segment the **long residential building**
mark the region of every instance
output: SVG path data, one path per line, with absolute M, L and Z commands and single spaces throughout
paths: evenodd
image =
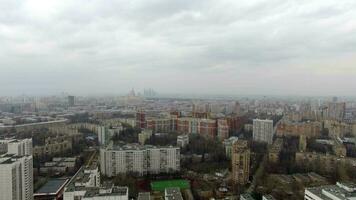
M 33 160 L 32 156 L 17 156 L 10 154 L 4 154 L 0 156 L 0 200 L 33 200 Z
M 320 136 L 321 134 L 322 124 L 319 122 L 297 122 L 287 121 L 285 120 L 283 121 L 277 125 L 276 135 L 281 137 L 284 136 L 295 136 L 297 137 L 301 135 L 306 136 L 307 138 Z
M 207 119 L 197 118 L 185 117 L 183 118 L 178 118 L 177 121 L 177 131 L 181 133 L 198 134 L 202 135 L 203 136 L 211 138 L 215 138 L 217 135 L 217 120 L 213 119 Z M 223 132 L 220 134 L 227 135 L 225 134 L 227 133 Z M 222 131 L 224 131 L 224 127 L 222 127 Z M 225 124 L 221 123 L 223 124 L 221 125 L 227 125 Z
M 312 152 L 297 152 L 295 156 L 295 160 L 297 164 L 301 167 L 309 167 L 313 165 L 322 166 L 322 169 L 326 171 L 327 172 L 331 172 L 335 171 L 338 165 L 347 165 L 352 166 L 356 171 L 356 158 L 346 157 L 341 157 L 334 155 Z
M 147 174 L 152 174 L 167 173 L 176 172 L 180 170 L 180 148 L 176 147 L 158 147 L 147 145 L 148 146 L 143 146 L 136 144 L 130 144 L 132 145 L 116 146 L 110 146 L 106 148 L 102 148 L 100 151 L 100 157 L 101 173 L 109 177 L 119 174 L 133 173 L 137 174 L 141 176 Z
M 210 118 L 209 114 L 205 112 L 202 113 L 198 112 L 193 112 L 191 117 L 182 117 L 179 113 L 175 112 L 171 112 L 169 116 L 161 117 L 147 117 L 145 111 L 138 111 L 136 114 L 136 127 L 143 129 L 150 129 L 154 132 L 165 132 L 176 131 L 180 133 L 189 134 L 199 134 L 205 137 L 211 138 L 215 138 L 217 137 L 221 140 L 228 138 L 230 133 L 236 131 L 241 130 L 246 119 L 243 117 L 235 115 L 232 115 L 221 118 Z
M 58 135 L 54 137 L 49 137 L 45 139 L 45 143 L 44 145 L 34 146 L 33 149 L 33 154 L 35 157 L 48 156 L 56 155 L 57 154 L 72 150 L 72 145 L 74 136 Z

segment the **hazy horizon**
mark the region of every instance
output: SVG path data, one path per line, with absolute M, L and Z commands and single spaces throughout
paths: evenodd
M 199 1 L 177 0 L 172 1 L 158 0 L 105 1 L 33 0 L 16 0 L 12 1 L 0 0 L 0 96 L 58 94 L 63 91 L 70 94 L 79 95 L 126 94 L 133 88 L 140 90 L 151 87 L 161 94 L 238 95 L 355 96 L 356 85 L 356 0 L 323 0 L 303 1 L 263 0 L 253 1 L 243 0 Z

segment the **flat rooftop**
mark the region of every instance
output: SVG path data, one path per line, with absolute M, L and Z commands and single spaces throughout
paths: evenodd
M 50 179 L 49 181 L 38 190 L 36 191 L 34 195 L 49 194 L 55 194 L 59 192 L 65 186 L 69 179 Z

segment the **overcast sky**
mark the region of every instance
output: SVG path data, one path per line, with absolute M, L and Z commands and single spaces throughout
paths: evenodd
M 62 92 L 81 95 L 92 94 L 110 94 L 126 93 L 132 88 L 139 90 L 146 88 L 152 88 L 161 93 L 229 94 L 233 95 L 246 94 L 301 95 L 356 95 L 356 0 L 173 0 L 27 0 L 0 0 L 0 95 L 33 94 L 54 94 Z

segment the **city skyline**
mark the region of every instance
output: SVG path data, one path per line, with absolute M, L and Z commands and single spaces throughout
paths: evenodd
M 334 0 L 296 1 L 266 0 L 253 1 L 169 1 L 158 0 L 146 1 L 71 1 L 3 1 L 0 5 L 0 70 L 0 93 L 6 95 L 32 94 L 45 95 L 65 91 L 72 94 L 87 95 L 127 93 L 128 88 L 154 88 L 161 93 L 195 94 L 300 95 L 322 95 L 349 96 L 356 90 L 356 70 L 355 33 L 356 2 L 349 0 L 341 1 Z

